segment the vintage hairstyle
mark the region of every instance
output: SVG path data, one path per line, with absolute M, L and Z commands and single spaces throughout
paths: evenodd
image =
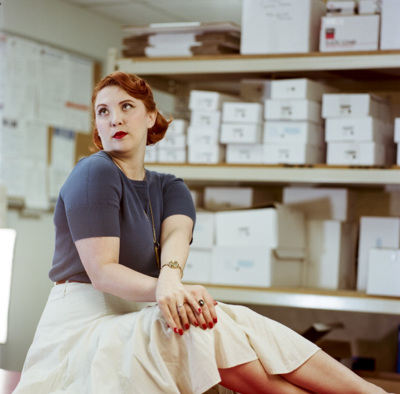
M 96 126 L 95 119 L 96 114 L 94 106 L 98 93 L 104 88 L 110 86 L 116 86 L 126 91 L 128 94 L 136 99 L 141 100 L 148 112 L 156 111 L 157 114 L 154 126 L 148 129 L 147 141 L 147 145 L 151 145 L 161 140 L 164 136 L 172 119 L 167 121 L 163 115 L 158 110 L 154 101 L 152 90 L 150 86 L 142 79 L 138 76 L 117 71 L 108 75 L 98 82 L 93 91 L 92 98 L 93 135 L 92 136 L 95 147 L 100 150 L 103 150 L 103 146 Z

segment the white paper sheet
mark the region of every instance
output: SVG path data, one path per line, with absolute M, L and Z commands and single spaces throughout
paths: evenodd
M 16 231 L 13 229 L 6 229 L 2 228 L 0 231 L 0 303 L 0 344 L 5 344 L 7 340 L 8 324 L 8 319 L 9 305 L 11 285 L 12 267 L 16 235 Z
M 57 168 L 61 168 L 67 171 L 71 171 L 75 164 L 75 147 L 76 143 L 75 134 L 73 130 L 60 128 L 54 128 L 51 141 L 51 165 Z

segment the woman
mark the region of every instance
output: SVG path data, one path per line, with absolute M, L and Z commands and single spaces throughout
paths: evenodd
M 163 138 L 169 123 L 157 110 L 150 87 L 141 78 L 116 71 L 101 80 L 94 90 L 92 99 L 94 120 L 93 140 L 99 151 L 78 163 L 61 190 L 55 211 L 56 242 L 53 263 L 49 276 L 57 284 L 52 290 L 25 363 L 21 381 L 15 393 L 203 393 L 217 384 L 241 393 L 380 393 L 384 391 L 366 382 L 293 331 L 244 307 L 217 304 L 203 286 L 183 285 L 181 281 L 191 242 L 195 213 L 191 196 L 183 181 L 171 175 L 146 170 L 144 166 L 145 147 Z M 151 306 L 140 308 L 137 302 L 153 302 Z

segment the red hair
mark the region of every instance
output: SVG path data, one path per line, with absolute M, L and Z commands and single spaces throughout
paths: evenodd
M 96 114 L 94 108 L 96 99 L 99 92 L 104 88 L 110 86 L 115 86 L 119 87 L 125 91 L 131 96 L 142 101 L 145 107 L 148 112 L 156 112 L 156 120 L 153 126 L 148 129 L 147 140 L 147 145 L 151 145 L 161 140 L 164 136 L 172 120 L 172 119 L 167 121 L 163 115 L 158 110 L 154 100 L 152 90 L 148 83 L 139 77 L 138 76 L 117 71 L 108 75 L 98 82 L 93 91 L 92 98 L 93 135 L 92 135 L 93 143 L 98 150 L 103 150 L 103 146 L 96 126 L 95 119 Z

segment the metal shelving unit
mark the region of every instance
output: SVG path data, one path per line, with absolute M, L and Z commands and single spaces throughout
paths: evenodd
M 153 78 L 168 87 L 171 82 L 191 84 L 194 82 L 207 80 L 218 83 L 221 79 L 233 80 L 239 78 L 297 75 L 311 76 L 317 73 L 333 78 L 337 76 L 365 77 L 365 72 L 371 72 L 378 83 L 383 85 L 389 81 L 389 87 L 400 88 L 394 81 L 398 80 L 400 75 L 400 51 L 381 51 L 348 53 L 323 53 L 245 56 L 240 55 L 202 56 L 179 58 L 118 58 L 116 49 L 110 49 L 108 56 L 108 72 L 119 70 Z M 328 185 L 329 184 L 373 187 L 400 184 L 400 167 L 383 168 L 365 167 L 334 167 L 325 165 L 303 166 L 227 165 L 195 165 L 157 164 L 146 164 L 147 169 L 174 174 L 188 182 L 273 183 L 278 184 L 295 183 Z M 301 308 L 384 314 L 400 314 L 400 298 L 375 297 L 352 291 L 314 291 L 310 289 L 265 289 L 206 285 L 214 297 L 222 302 L 231 302 Z

